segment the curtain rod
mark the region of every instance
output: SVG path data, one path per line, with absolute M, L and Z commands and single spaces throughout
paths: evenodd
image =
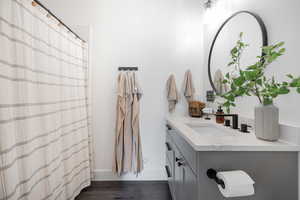
M 45 6 L 38 0 L 33 0 L 33 2 L 40 6 L 42 8 L 58 21 L 58 22 L 66 28 L 72 33 L 79 39 L 83 42 L 87 42 L 83 39 L 69 27 L 64 23 L 63 23 L 61 19 L 60 19 L 54 14 Z

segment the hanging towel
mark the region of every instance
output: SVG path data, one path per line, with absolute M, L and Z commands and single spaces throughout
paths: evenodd
M 179 97 L 177 89 L 174 75 L 172 75 L 174 74 L 170 75 L 167 81 L 166 87 L 167 91 L 167 98 L 169 105 L 169 112 L 173 112 L 175 109 L 177 102 L 178 104 Z
M 117 89 L 117 101 L 116 112 L 117 110 L 116 117 L 117 115 L 116 123 L 116 127 L 115 146 L 114 150 L 115 150 L 114 154 L 113 171 L 119 175 L 122 173 L 123 167 L 123 158 L 124 138 L 124 123 L 126 114 L 125 93 L 126 87 L 125 89 L 126 83 L 126 78 L 124 73 L 120 73 L 118 76 Z
M 136 76 L 134 72 L 121 72 L 118 77 L 118 85 L 117 108 L 116 133 L 115 146 L 115 150 L 113 167 L 113 171 L 120 176 L 125 173 L 129 172 L 133 172 L 137 174 L 141 172 L 143 168 L 143 164 L 139 122 L 140 124 L 139 113 L 139 102 L 142 96 L 142 92 L 137 80 Z
M 223 83 L 224 79 L 224 77 L 222 71 L 219 69 L 215 72 L 214 77 L 214 82 L 213 80 L 216 89 L 219 94 L 222 94 L 227 92 L 228 91 L 228 87 L 227 85 Z
M 187 70 L 184 76 L 184 80 L 183 84 L 184 94 L 185 97 L 188 102 L 193 100 L 194 98 L 195 89 L 194 86 L 192 78 L 192 75 L 190 70 Z
M 133 145 L 133 150 L 132 154 L 133 156 L 132 169 L 135 174 L 139 174 L 143 169 L 142 149 L 141 145 L 140 130 L 140 115 L 139 117 L 140 111 L 140 100 L 142 96 L 142 91 L 135 73 L 133 71 L 131 79 L 132 80 L 133 96 L 132 113 L 132 117 Z
M 132 82 L 131 72 L 125 72 L 125 110 L 124 129 L 124 151 L 123 164 L 123 168 L 122 173 L 126 173 L 131 171 L 132 167 L 132 153 L 133 149 L 132 132 L 132 113 L 133 93 L 133 86 L 131 82 Z

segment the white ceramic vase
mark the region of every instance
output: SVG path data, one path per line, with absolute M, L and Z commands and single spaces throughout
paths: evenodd
M 260 105 L 256 107 L 255 108 L 255 131 L 256 137 L 263 140 L 272 141 L 276 141 L 280 138 L 279 121 L 279 109 L 275 106 L 272 104 L 270 105 Z

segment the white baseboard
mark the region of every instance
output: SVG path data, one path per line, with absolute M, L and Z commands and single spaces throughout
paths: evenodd
M 126 174 L 120 177 L 114 174 L 113 173 L 111 169 L 96 169 L 94 170 L 94 174 L 95 176 L 94 181 L 116 181 L 114 180 L 123 181 L 153 181 L 167 180 L 164 168 L 160 169 L 145 169 L 142 173 L 137 176 L 133 174 Z

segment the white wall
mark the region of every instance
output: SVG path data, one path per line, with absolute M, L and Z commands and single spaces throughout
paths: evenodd
M 177 79 L 178 87 L 180 87 L 186 69 L 192 69 L 198 93 L 202 93 L 202 63 L 203 59 L 201 14 L 203 10 L 200 0 L 92 0 L 88 1 L 76 0 L 43 0 L 45 4 L 68 24 L 76 26 L 88 26 L 92 29 L 91 61 L 93 80 L 93 131 L 95 139 L 96 173 L 97 179 L 112 179 L 111 172 L 113 149 L 115 118 L 115 85 L 118 66 L 139 66 L 139 77 L 144 93 L 141 103 L 141 133 L 145 166 L 145 172 L 138 179 L 164 179 L 164 169 L 165 149 L 164 145 L 165 129 L 164 118 L 167 112 L 167 106 L 164 92 L 166 79 L 170 73 L 174 73 Z M 178 113 L 186 113 L 186 106 L 182 98 L 182 104 L 178 106 Z M 137 179 L 133 176 L 127 176 L 122 179 Z
M 286 42 L 285 46 L 287 50 L 284 56 L 281 57 L 267 69 L 267 74 L 274 75 L 280 80 L 286 79 L 285 74 L 291 73 L 296 75 L 300 75 L 299 58 L 299 52 L 298 48 L 300 44 L 300 28 L 299 24 L 300 14 L 299 10 L 300 6 L 300 1 L 298 0 L 281 1 L 267 0 L 217 0 L 208 16 L 205 16 L 206 30 L 204 35 L 205 41 L 205 59 L 208 55 L 208 51 L 212 38 L 220 24 L 222 22 L 230 15 L 235 12 L 241 10 L 248 10 L 256 13 L 261 16 L 267 28 L 269 39 L 269 43 L 273 44 L 280 41 L 284 41 Z M 294 93 L 280 97 L 274 102 L 280 109 L 280 123 L 287 124 L 296 126 L 300 126 L 300 119 L 299 115 L 300 109 L 299 105 L 300 95 L 294 92 Z M 238 105 L 235 111 L 244 116 L 250 118 L 254 118 L 254 106 L 258 104 L 257 100 L 254 98 L 244 98 L 238 101 Z M 210 87 L 207 77 L 207 72 L 204 72 L 204 87 L 209 89 Z M 240 26 L 241 33 L 245 27 Z M 230 48 L 226 51 L 229 52 Z
M 88 1 L 72 0 L 43 0 L 47 6 L 62 18 L 67 24 L 76 25 L 90 26 L 92 31 L 91 59 L 91 65 L 93 69 L 93 85 L 94 89 L 93 106 L 93 131 L 95 136 L 96 170 L 98 178 L 112 178 L 110 173 L 112 160 L 115 112 L 115 81 L 117 74 L 117 67 L 121 65 L 140 65 L 139 75 L 144 92 L 141 106 L 142 138 L 146 166 L 145 173 L 138 179 L 163 179 L 164 151 L 164 118 L 167 108 L 164 93 L 165 82 L 169 73 L 175 73 L 179 85 L 181 82 L 184 71 L 188 68 L 192 69 L 198 93 L 204 96 L 206 90 L 210 88 L 207 76 L 207 52 L 216 28 L 224 20 L 235 11 L 244 10 L 250 10 L 260 15 L 266 24 L 270 43 L 285 41 L 287 50 L 286 54 L 268 68 L 267 74 L 275 74 L 282 81 L 287 73 L 300 74 L 300 68 L 298 64 L 298 46 L 300 46 L 300 27 L 298 22 L 300 18 L 300 1 L 296 0 L 283 1 L 265 0 L 217 0 L 217 8 L 213 6 L 212 13 L 208 16 L 203 10 L 203 0 L 124 0 L 120 1 L 114 0 L 92 0 Z M 279 98 L 275 103 L 280 109 L 280 119 L 281 123 L 299 126 L 300 122 L 299 114 L 300 110 L 299 105 L 300 95 L 294 93 Z M 253 118 L 253 109 L 257 102 L 253 98 L 241 99 L 236 110 L 244 116 Z M 185 103 L 178 107 L 178 113 L 185 113 Z M 203 16 L 207 25 L 203 27 L 202 20 Z M 124 179 L 135 179 L 131 175 Z

